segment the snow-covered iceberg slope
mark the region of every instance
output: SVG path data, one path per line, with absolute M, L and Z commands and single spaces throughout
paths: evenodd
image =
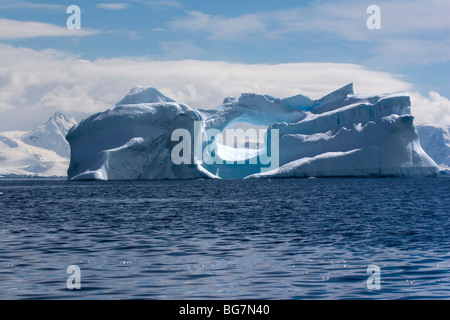
M 195 121 L 202 121 L 202 115 L 196 110 L 191 108 L 186 105 L 173 102 L 155 89 L 138 87 L 132 90 L 120 103 L 114 109 L 96 114 L 82 121 L 70 131 L 66 137 L 71 147 L 71 160 L 68 172 L 69 179 L 76 180 L 109 180 L 144 179 L 181 179 L 210 178 L 215 177 L 199 165 L 175 165 L 171 160 L 171 151 L 177 143 L 171 141 L 172 132 L 181 127 L 193 132 Z
M 55 113 L 45 124 L 33 130 L 26 132 L 21 131 L 7 132 L 0 133 L 0 176 L 7 177 L 35 176 L 44 177 L 49 177 L 53 176 L 62 177 L 67 175 L 67 168 L 69 163 L 70 153 L 70 148 L 68 143 L 65 138 L 70 128 L 77 123 L 73 117 L 59 113 Z
M 404 93 L 385 94 L 376 96 L 358 96 L 353 93 L 353 85 L 350 84 L 318 100 L 313 100 L 302 95 L 280 99 L 268 95 L 244 94 L 238 98 L 229 97 L 215 110 L 198 110 L 172 100 L 152 87 L 136 87 L 114 109 L 96 114 L 84 120 L 70 130 L 67 136 L 72 151 L 68 177 L 73 180 L 144 179 L 240 178 L 283 177 L 393 176 L 410 177 L 423 177 L 438 175 L 438 166 L 422 149 L 411 113 L 410 98 Z M 197 157 L 208 147 L 207 133 L 212 129 L 223 130 L 242 122 L 268 127 L 268 141 L 258 149 L 244 150 L 223 145 L 221 141 L 214 141 L 215 153 L 215 163 L 206 163 Z M 200 152 L 193 151 L 193 161 L 189 163 L 175 164 L 170 154 L 179 141 L 172 141 L 172 133 L 178 129 L 186 129 L 190 134 L 193 141 L 200 140 Z M 260 162 L 250 160 L 277 150 L 277 167 L 269 169 Z M 220 162 L 233 157 L 246 163 Z M 279 149 L 268 150 L 276 143 Z

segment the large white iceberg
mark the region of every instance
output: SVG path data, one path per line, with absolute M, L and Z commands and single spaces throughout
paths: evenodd
M 318 100 L 314 100 L 302 95 L 280 99 L 268 95 L 244 94 L 237 98 L 229 97 L 215 110 L 199 110 L 174 101 L 151 87 L 136 87 L 113 109 L 93 115 L 72 128 L 67 135 L 71 148 L 71 160 L 68 172 L 69 179 L 76 180 L 170 179 L 223 178 L 230 179 L 272 177 L 333 177 L 344 176 L 371 177 L 386 176 L 419 177 L 434 176 L 438 174 L 438 166 L 422 149 L 411 113 L 410 98 L 406 93 L 397 93 L 374 96 L 358 96 L 353 93 L 353 85 L 350 84 Z M 254 147 L 242 149 L 227 145 L 215 136 L 211 138 L 211 132 L 221 132 L 239 123 L 247 123 L 267 127 L 265 142 Z M 173 154 L 182 142 L 193 150 L 182 162 L 173 160 Z M 189 141 L 174 139 L 174 133 L 179 131 L 189 133 Z M 205 153 L 211 146 L 213 151 Z
M 99 113 L 81 121 L 78 125 L 71 129 L 66 138 L 70 144 L 71 150 L 71 160 L 68 172 L 69 179 L 76 180 L 114 180 L 137 179 L 180 179 L 211 178 L 215 176 L 199 165 L 175 165 L 170 158 L 171 150 L 177 143 L 171 141 L 172 132 L 180 127 L 193 131 L 194 121 L 203 119 L 201 113 L 186 105 L 173 102 L 153 88 L 136 87 L 121 101 L 126 104 L 118 104 L 114 109 Z

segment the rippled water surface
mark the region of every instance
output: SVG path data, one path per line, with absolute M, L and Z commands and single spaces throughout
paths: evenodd
M 59 180 L 0 180 L 0 299 L 426 299 L 450 299 L 450 178 L 426 179 L 291 179 L 283 180 L 191 181 L 68 182 Z M 66 286 L 68 265 L 78 265 L 81 270 L 81 290 L 69 290 Z M 379 290 L 367 289 L 368 265 L 378 265 L 381 270 L 381 286 Z

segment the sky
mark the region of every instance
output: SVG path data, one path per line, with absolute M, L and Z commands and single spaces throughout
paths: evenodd
M 268 94 L 282 98 L 298 94 L 303 94 L 318 98 L 353 81 L 357 94 L 375 94 L 406 90 L 411 96 L 413 114 L 417 121 L 450 125 L 450 18 L 450 0 L 394 1 L 357 1 L 231 0 L 225 1 L 203 0 L 59 1 L 39 0 L 0 0 L 0 131 L 30 129 L 45 122 L 55 111 L 65 112 L 80 118 L 110 108 L 136 85 L 153 86 L 175 100 L 200 108 L 215 108 L 228 96 L 237 96 L 244 91 Z M 68 30 L 67 21 L 73 15 L 66 10 L 71 4 L 80 7 L 80 29 Z M 380 29 L 368 29 L 367 22 L 374 12 L 367 12 L 368 6 L 376 4 L 380 9 Z

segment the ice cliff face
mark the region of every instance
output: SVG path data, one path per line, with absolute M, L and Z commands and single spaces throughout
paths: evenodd
M 93 115 L 72 128 L 67 136 L 72 151 L 68 177 L 73 180 L 106 179 L 150 179 L 237 178 L 286 177 L 389 176 L 422 177 L 438 175 L 438 167 L 421 147 L 411 114 L 409 97 L 403 93 L 389 94 L 367 97 L 354 95 L 352 83 L 318 100 L 313 100 L 302 95 L 281 99 L 266 95 L 244 94 L 238 98 L 228 98 L 215 110 L 198 110 L 172 100 L 153 88 L 138 87 L 132 90 L 114 109 Z M 227 128 L 241 122 L 268 127 L 266 144 L 257 149 L 244 150 L 227 146 L 217 139 L 210 137 L 212 131 L 221 132 Z M 173 133 L 178 129 L 184 129 L 192 138 L 189 144 L 194 149 L 190 161 L 179 164 L 173 162 L 173 151 L 179 142 L 173 139 Z M 214 146 L 214 159 L 212 163 L 202 156 L 210 146 Z M 267 159 L 269 155 L 273 162 L 269 166 L 261 160 L 264 155 Z M 275 155 L 277 166 L 273 166 Z

